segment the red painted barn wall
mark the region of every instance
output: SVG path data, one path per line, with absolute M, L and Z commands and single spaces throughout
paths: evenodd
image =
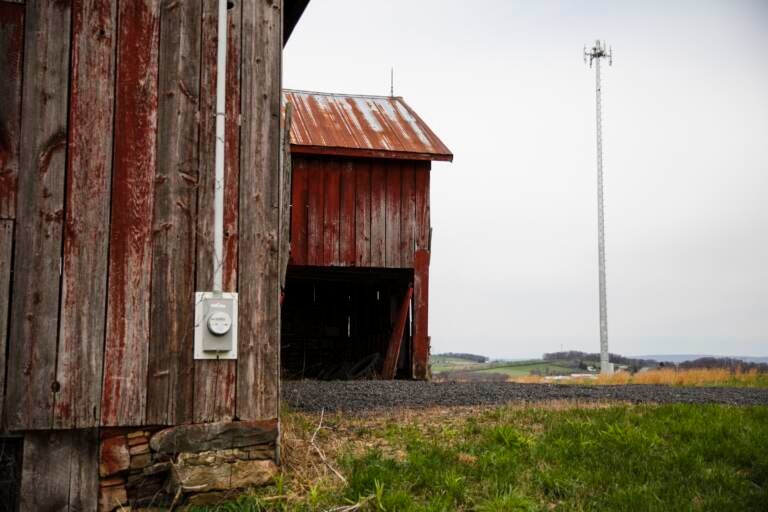
M 426 161 L 371 159 L 293 154 L 291 233 L 291 249 L 290 264 L 313 266 L 403 268 L 414 268 L 416 250 L 429 250 L 429 175 L 431 163 Z
M 226 290 L 239 292 L 239 356 L 237 361 L 197 361 L 193 360 L 194 293 L 212 287 L 213 162 L 217 24 L 216 2 L 193 1 L 168 5 L 160 0 L 29 1 L 15 4 L 0 0 L 0 191 L 0 432 L 142 425 L 162 425 L 240 419 L 269 419 L 278 417 L 279 371 L 279 222 L 284 213 L 273 208 L 279 195 L 281 138 L 279 122 L 283 2 L 234 2 L 229 12 L 228 123 L 226 136 L 224 277 Z

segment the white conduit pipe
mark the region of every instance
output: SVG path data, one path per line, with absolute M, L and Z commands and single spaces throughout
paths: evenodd
M 218 28 L 216 94 L 215 158 L 215 184 L 214 207 L 214 269 L 213 288 L 214 292 L 223 292 L 223 273 L 224 187 L 226 114 L 226 80 L 228 13 L 227 0 L 218 0 Z

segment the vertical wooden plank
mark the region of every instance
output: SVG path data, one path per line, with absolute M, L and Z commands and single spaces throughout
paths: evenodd
M 396 161 L 388 163 L 386 170 L 386 212 L 385 216 L 386 220 L 385 260 L 387 268 L 397 268 L 401 266 L 401 260 L 400 256 L 401 246 L 401 227 L 400 223 L 401 205 L 401 174 L 400 163 Z
M 371 232 L 370 236 L 371 242 L 371 260 L 370 265 L 373 267 L 386 267 L 386 261 L 386 173 L 382 161 L 377 160 L 372 162 L 371 167 Z
M 7 335 L 10 293 L 10 282 L 12 259 L 13 237 L 13 221 L 9 220 L 0 220 L 0 431 L 2 431 L 5 423 L 3 413 L 4 407 L 6 364 Z
M 242 105 L 240 218 L 248 220 L 240 225 L 239 271 L 239 299 L 240 311 L 238 368 L 237 373 L 237 416 L 244 419 L 277 418 L 279 403 L 279 357 L 280 345 L 277 229 L 279 225 L 279 175 L 282 30 L 282 0 L 246 2 L 243 7 L 242 52 Z
M 430 192 L 429 183 L 430 179 L 429 172 L 429 162 L 425 165 L 417 165 L 415 172 L 415 185 L 416 239 L 416 250 L 429 250 L 430 223 L 429 202 L 429 196 Z
M 367 160 L 363 160 L 358 163 L 355 172 L 356 191 L 355 214 L 355 234 L 356 256 L 356 265 L 360 267 L 366 267 L 371 265 L 371 166 Z
M 292 181 L 291 234 L 291 257 L 290 262 L 294 265 L 306 265 L 308 260 L 307 252 L 308 250 L 308 222 L 309 194 L 308 182 L 309 176 L 306 159 L 297 155 L 292 159 Z
M 50 428 L 52 423 L 53 391 L 58 388 L 55 381 L 63 218 L 69 74 L 70 10 L 68 2 L 28 1 L 26 10 L 20 169 L 18 180 L 17 233 L 15 248 L 14 289 L 25 291 L 14 294 L 10 333 L 6 404 L 8 426 L 12 429 Z
M 201 56 L 199 163 L 197 201 L 197 240 L 196 287 L 199 292 L 213 289 L 214 256 L 213 251 L 214 221 L 215 166 L 216 84 L 218 28 L 218 2 L 204 2 L 202 15 Z M 239 102 L 239 45 L 242 2 L 238 2 L 228 10 L 227 123 L 225 135 L 225 218 L 224 222 L 225 238 L 223 261 L 223 285 L 226 291 L 236 291 L 237 233 L 237 220 L 239 161 L 239 130 L 237 123 L 239 112 L 239 103 L 233 101 L 232 94 Z M 235 386 L 236 362 L 229 360 L 202 360 L 194 362 L 194 422 L 210 422 L 231 419 L 235 413 Z
M 16 184 L 19 166 L 19 156 L 22 71 L 22 61 L 24 37 L 24 6 L 19 4 L 0 3 L 0 78 L 0 106 L 0 177 L 0 219 L 15 219 L 16 199 Z
M 401 205 L 401 247 L 400 251 L 402 267 L 412 268 L 414 263 L 415 236 L 416 232 L 415 196 L 414 192 L 415 184 L 415 179 L 414 166 L 412 162 L 405 161 L 402 165 L 402 182 Z
M 225 198 L 224 221 L 224 269 L 223 282 L 225 290 L 237 291 L 237 283 L 239 211 L 240 150 L 241 73 L 241 46 L 242 2 L 229 10 L 227 57 L 226 99 L 227 121 L 225 135 Z M 232 388 L 228 393 L 228 400 L 231 400 L 234 409 L 234 375 L 236 364 L 230 361 L 232 382 Z
M 324 174 L 324 213 L 323 226 L 324 230 L 323 241 L 323 265 L 328 266 L 338 266 L 339 256 L 340 192 L 341 168 L 337 159 L 332 159 L 327 162 Z
M 155 181 L 151 313 L 147 399 L 147 423 L 160 425 L 184 423 L 193 420 L 193 302 L 195 283 L 196 190 L 198 174 L 198 123 L 200 63 L 201 1 L 170 2 L 163 5 L 160 18 L 159 91 L 157 147 L 157 177 Z
M 99 477 L 98 472 L 98 433 L 95 429 L 81 430 L 29 432 L 25 436 L 22 474 L 21 511 L 86 511 L 97 510 Z
M 156 160 L 156 137 L 158 93 L 159 0 L 138 0 L 119 2 L 116 82 L 114 160 L 112 191 L 108 294 L 101 418 L 102 425 L 113 426 L 142 425 L 146 415 L 146 388 L 150 327 L 150 278 L 152 270 L 152 217 Z
M 321 159 L 309 159 L 308 178 L 308 250 L 307 265 L 323 265 L 324 213 L 324 201 L 325 197 L 324 190 L 325 160 Z
M 340 217 L 340 253 L 339 264 L 345 266 L 354 266 L 356 258 L 356 248 L 355 235 L 356 231 L 355 220 L 355 213 L 356 209 L 355 198 L 355 190 L 356 186 L 355 177 L 355 170 L 352 160 L 343 161 L 341 174 Z
M 414 287 L 413 346 L 413 379 L 427 379 L 429 353 L 428 318 L 429 267 L 429 260 L 430 256 L 427 250 L 420 249 L 415 252 Z
M 83 428 L 99 426 L 105 323 L 112 156 L 116 6 L 112 0 L 73 0 L 72 5 L 72 67 L 70 83 L 70 100 L 63 264 L 62 291 L 57 370 L 58 391 L 55 395 L 54 424 L 55 428 Z

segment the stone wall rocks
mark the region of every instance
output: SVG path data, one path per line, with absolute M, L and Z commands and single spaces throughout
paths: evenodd
M 128 430 L 124 429 L 104 429 L 101 434 L 99 512 L 111 512 L 129 507 L 133 510 L 152 510 L 168 506 L 214 504 L 223 500 L 233 491 L 266 484 L 272 480 L 279 470 L 275 462 L 278 425 L 275 421 L 224 422 L 187 425 L 163 429 Z

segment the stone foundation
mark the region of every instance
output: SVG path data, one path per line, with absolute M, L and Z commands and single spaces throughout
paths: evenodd
M 142 428 L 137 430 L 104 429 L 101 436 L 99 468 L 100 483 L 99 494 L 99 512 L 109 512 L 130 506 L 133 511 L 144 508 L 177 506 L 185 504 L 214 504 L 223 500 L 233 491 L 270 483 L 277 472 L 276 460 L 277 420 L 262 421 L 224 422 L 181 426 L 163 429 Z

